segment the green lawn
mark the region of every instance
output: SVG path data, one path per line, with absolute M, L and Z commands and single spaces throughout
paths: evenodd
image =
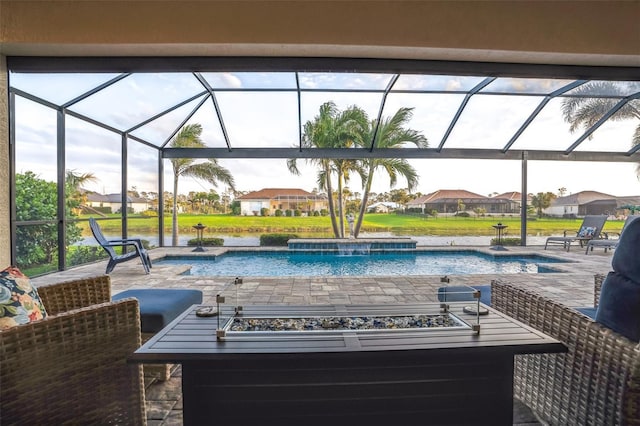
M 392 214 L 367 214 L 363 222 L 363 232 L 403 232 L 416 235 L 494 235 L 493 225 L 499 222 L 508 226 L 507 233 L 512 236 L 520 236 L 520 217 L 463 217 L 431 217 L 425 218 Z M 246 232 L 263 233 L 297 232 L 302 233 L 331 233 L 331 225 L 329 217 L 276 217 L 213 215 L 179 215 L 179 223 L 181 232 L 192 231 L 192 226 L 201 223 L 208 227 L 207 232 L 234 233 Z M 565 230 L 577 231 L 583 219 L 568 219 L 545 218 L 527 221 L 528 234 L 548 235 L 561 233 Z M 157 218 L 129 217 L 129 231 L 136 232 L 153 232 L 157 226 Z M 120 220 L 99 222 L 104 231 L 118 232 L 120 228 Z M 604 231 L 620 232 L 624 221 L 607 221 Z M 171 218 L 169 214 L 166 218 L 165 229 L 171 230 Z M 88 229 L 86 221 L 81 223 Z

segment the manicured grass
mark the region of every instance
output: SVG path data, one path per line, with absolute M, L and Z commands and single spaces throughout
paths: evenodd
M 495 230 L 491 227 L 499 222 L 507 226 L 508 235 L 518 235 L 520 231 L 520 217 L 487 216 L 483 217 L 421 217 L 391 214 L 369 214 L 364 217 L 362 232 L 403 232 L 416 235 L 494 235 Z M 330 217 L 273 217 L 218 215 L 179 215 L 179 225 L 181 232 L 192 232 L 192 226 L 201 223 L 207 226 L 207 232 L 232 233 L 279 233 L 283 232 L 332 233 Z M 558 234 L 566 230 L 577 231 L 583 219 L 569 219 L 544 218 L 527 221 L 527 233 L 545 235 Z M 153 232 L 157 226 L 157 217 L 128 217 L 128 226 L 131 231 L 144 232 Z M 104 231 L 118 232 L 122 223 L 118 219 L 113 221 L 99 221 Z M 610 221 L 606 223 L 604 230 L 610 232 L 620 232 L 624 221 Z M 171 215 L 165 217 L 165 229 L 170 232 L 171 226 Z M 88 224 L 84 222 L 84 226 L 88 228 Z

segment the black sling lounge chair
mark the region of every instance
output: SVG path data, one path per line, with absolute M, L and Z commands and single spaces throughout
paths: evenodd
M 562 244 L 565 250 L 569 251 L 572 242 L 579 242 L 581 247 L 591 240 L 599 239 L 605 223 L 607 219 L 607 215 L 586 215 L 579 230 L 573 232 L 565 230 L 562 237 L 558 236 L 548 237 L 545 244 L 545 251 L 549 244 Z M 569 235 L 573 233 L 575 235 Z
M 616 248 L 619 242 L 619 238 L 630 223 L 640 217 L 640 215 L 629 215 L 625 221 L 622 229 L 620 233 L 604 233 L 607 237 L 604 239 L 597 239 L 591 240 L 587 242 L 585 254 L 587 254 L 595 248 L 604 248 L 604 252 L 606 253 L 608 249 L 612 250 Z M 611 238 L 611 234 L 617 234 L 617 238 Z
M 97 222 L 94 218 L 90 218 L 89 221 L 91 230 L 97 242 L 108 254 L 110 258 L 106 270 L 107 275 L 113 270 L 116 264 L 120 263 L 139 257 L 147 275 L 150 271 L 151 265 L 151 260 L 140 239 L 115 239 L 107 240 L 103 234 Z M 115 252 L 114 247 L 133 247 L 134 251 L 125 252 L 119 255 Z

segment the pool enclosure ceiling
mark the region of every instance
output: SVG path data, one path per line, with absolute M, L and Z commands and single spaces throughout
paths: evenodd
M 453 63 L 447 62 L 314 59 L 256 58 L 205 60 L 146 58 L 15 58 L 8 58 L 10 93 L 33 101 L 159 150 L 163 158 L 364 158 L 369 157 L 530 159 L 534 160 L 639 161 L 636 142 L 640 141 L 640 74 L 637 69 L 597 67 L 561 67 L 533 65 Z M 365 147 L 329 149 L 305 148 L 302 141 L 304 124 L 316 116 L 321 105 L 331 100 L 342 111 L 354 105 L 363 109 L 371 120 L 384 120 L 403 107 L 413 108 L 413 115 L 407 126 L 422 133 L 429 141 L 429 148 L 416 148 L 410 145 L 400 149 L 378 148 L 378 134 Z M 183 125 L 201 123 L 205 148 L 170 148 L 170 141 Z M 564 118 L 571 109 L 583 120 L 572 128 L 570 119 Z

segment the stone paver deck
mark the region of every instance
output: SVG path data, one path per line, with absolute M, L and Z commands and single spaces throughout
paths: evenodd
M 418 302 L 436 301 L 436 289 L 442 285 L 439 276 L 421 276 L 407 275 L 408 271 L 398 271 L 397 275 L 357 277 L 349 276 L 303 277 L 243 277 L 243 283 L 238 289 L 239 304 L 368 304 Z M 449 275 L 451 285 L 477 285 L 490 284 L 491 279 L 500 278 L 530 289 L 570 306 L 593 306 L 593 274 L 606 273 L 611 269 L 611 252 L 605 253 L 600 249 L 588 255 L 577 245 L 567 252 L 555 247 L 545 251 L 540 247 L 508 247 L 506 251 L 497 252 L 485 247 L 458 247 L 419 247 L 418 250 L 458 250 L 469 249 L 496 255 L 535 254 L 558 257 L 572 262 L 549 265 L 554 269 L 563 272 L 538 274 L 470 275 Z M 190 269 L 188 265 L 154 265 L 149 275 L 145 274 L 140 262 L 132 261 L 117 265 L 111 275 L 113 294 L 132 288 L 189 288 L 202 290 L 204 297 L 203 304 L 215 304 L 215 296 L 224 291 L 228 297 L 235 298 L 236 288 L 228 285 L 235 277 L 199 277 L 182 274 Z M 146 379 L 147 416 L 150 425 L 182 425 L 181 373 L 178 365 L 174 370 L 171 379 L 166 382 L 157 382 L 152 379 Z M 37 286 L 73 279 L 104 274 L 107 261 L 103 261 L 40 277 L 33 278 L 33 283 Z M 168 255 L 218 255 L 230 250 L 256 250 L 256 247 L 246 248 L 209 248 L 205 253 L 193 253 L 191 248 L 160 248 L 149 251 L 153 261 Z M 538 424 L 526 408 L 516 403 L 514 411 L 514 425 Z

